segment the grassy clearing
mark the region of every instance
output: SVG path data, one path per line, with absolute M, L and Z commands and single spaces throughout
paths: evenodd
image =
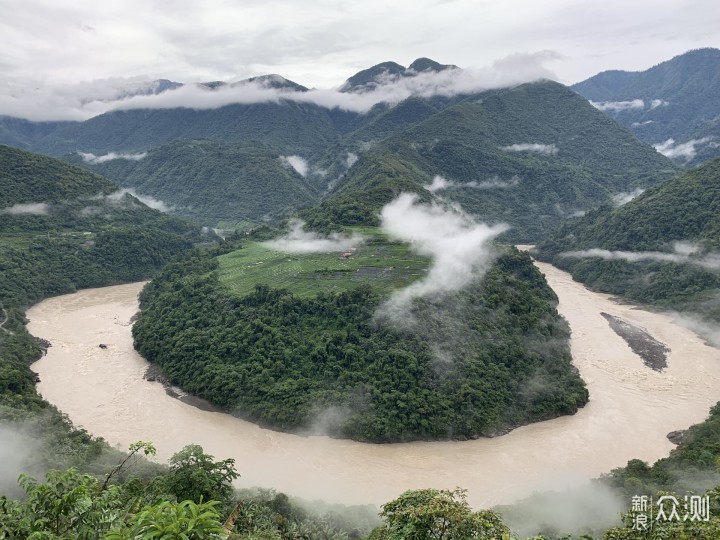
M 242 296 L 252 291 L 256 284 L 264 284 L 274 288 L 287 288 L 299 297 L 310 297 L 322 292 L 350 290 L 368 282 L 385 293 L 403 287 L 425 275 L 429 262 L 428 258 L 413 253 L 407 244 L 391 241 L 377 228 L 358 228 L 354 231 L 368 237 L 368 241 L 357 248 L 350 259 L 344 259 L 339 251 L 324 253 L 302 254 L 289 254 L 272 250 L 262 243 L 249 243 L 244 248 L 220 257 L 220 281 Z

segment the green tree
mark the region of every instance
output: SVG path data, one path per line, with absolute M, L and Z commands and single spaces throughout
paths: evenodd
M 509 529 L 497 513 L 487 510 L 473 512 L 466 500 L 466 491 L 457 487 L 454 491 L 446 490 L 428 489 L 407 491 L 396 499 L 383 505 L 381 516 L 386 521 L 383 525 L 374 530 L 370 537 L 373 540 L 459 540 L 482 539 L 502 539 L 511 538 Z
M 232 481 L 240 476 L 235 469 L 233 458 L 215 462 L 213 456 L 206 454 L 201 446 L 192 444 L 187 446 L 170 458 L 170 470 L 164 481 L 167 490 L 179 500 L 191 500 L 196 502 L 209 501 L 229 502 L 233 494 Z

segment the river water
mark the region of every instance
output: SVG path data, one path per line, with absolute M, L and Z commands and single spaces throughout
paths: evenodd
M 42 301 L 28 311 L 29 332 L 52 343 L 47 355 L 32 366 L 41 378 L 38 388 L 43 397 L 63 411 L 76 424 L 122 448 L 137 440 L 149 440 L 155 443 L 162 461 L 189 443 L 198 443 L 217 459 L 233 457 L 241 476 L 237 485 L 272 487 L 293 495 L 336 502 L 382 504 L 407 489 L 427 487 L 469 489 L 469 503 L 478 508 L 511 501 L 539 490 L 575 485 L 636 458 L 651 461 L 666 456 L 673 447 L 665 434 L 704 420 L 711 405 L 720 399 L 720 351 L 708 346 L 692 332 L 673 323 L 670 316 L 615 303 L 609 296 L 589 291 L 565 273 L 547 264 L 537 264 L 560 299 L 559 312 L 571 323 L 573 359 L 590 391 L 590 402 L 577 414 L 519 428 L 502 437 L 469 441 L 376 445 L 318 437 L 304 437 L 267 430 L 223 413 L 203 411 L 167 395 L 162 385 L 142 379 L 148 364 L 132 348 L 131 319 L 138 309 L 137 296 L 144 283 L 90 289 Z M 602 311 L 641 327 L 670 348 L 667 370 L 652 372 L 608 325 Z

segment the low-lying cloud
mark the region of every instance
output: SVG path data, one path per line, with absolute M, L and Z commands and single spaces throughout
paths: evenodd
M 393 238 L 409 243 L 412 250 L 422 255 L 429 256 L 432 260 L 427 274 L 423 279 L 395 292 L 378 310 L 378 316 L 397 322 L 407 321 L 413 299 L 459 290 L 484 275 L 495 255 L 491 245 L 493 239 L 509 228 L 505 225 L 491 226 L 473 221 L 467 215 L 434 205 L 420 204 L 416 195 L 404 193 L 383 207 L 381 214 L 381 227 Z
M 138 161 L 143 159 L 147 156 L 147 152 L 134 153 L 112 152 L 99 156 L 91 153 L 77 152 L 85 162 L 92 164 L 99 164 L 114 160 L 121 159 L 125 160 Z
M 307 161 L 303 158 L 297 155 L 291 155 L 289 156 L 281 156 L 280 158 L 283 163 L 284 164 L 292 168 L 299 174 L 303 177 L 307 176 L 309 168 Z
M 692 139 L 684 143 L 675 143 L 674 139 L 667 139 L 665 142 L 654 145 L 654 147 L 658 152 L 671 159 L 682 158 L 689 162 L 697 155 L 697 147 L 711 142 L 713 137 L 709 136 L 698 139 Z
M 322 236 L 317 233 L 304 230 L 305 223 L 301 220 L 296 219 L 289 222 L 290 231 L 286 235 L 276 239 L 265 242 L 264 244 L 272 249 L 283 252 L 300 254 L 338 252 L 355 248 L 362 244 L 366 239 L 362 236 L 354 233 L 350 236 L 334 233 L 328 236 Z
M 558 147 L 554 144 L 528 143 L 519 143 L 501 147 L 501 150 L 513 152 L 533 152 L 545 155 L 554 155 L 558 153 Z
M 701 246 L 688 242 L 674 242 L 673 247 L 673 252 L 647 251 L 636 252 L 626 251 L 618 251 L 595 248 L 585 250 L 571 251 L 560 253 L 561 257 L 578 258 L 585 258 L 598 257 L 604 260 L 624 260 L 630 262 L 652 261 L 685 264 L 692 264 L 710 270 L 720 270 L 720 253 L 711 252 L 700 256 Z
M 46 203 L 23 203 L 19 204 L 16 204 L 12 206 L 0 209 L 0 214 L 17 215 L 47 215 L 49 212 L 49 205 Z
M 345 166 L 349 169 L 357 162 L 359 158 L 358 155 L 352 152 L 348 152 L 344 161 Z
M 649 109 L 652 110 L 656 108 L 669 105 L 669 102 L 665 100 L 661 99 L 654 99 L 652 100 L 651 100 Z
M 589 100 L 590 104 L 594 107 L 604 112 L 618 112 L 628 110 L 636 110 L 645 108 L 645 102 L 641 99 L 633 99 L 635 100 L 621 101 L 610 101 L 596 102 Z
M 624 205 L 628 203 L 643 193 L 644 193 L 644 189 L 640 188 L 636 188 L 636 189 L 630 192 L 622 192 L 612 195 L 611 198 L 613 202 L 616 206 L 620 206 Z
M 169 212 L 175 208 L 151 196 L 139 194 L 132 188 L 123 188 L 106 195 L 100 195 L 90 198 L 103 200 L 111 204 L 120 204 L 124 200 L 126 195 L 130 195 L 138 200 L 142 203 L 151 208 L 163 212 Z M 82 210 L 87 215 L 92 215 L 95 211 L 93 207 L 88 207 Z
M 490 178 L 489 180 L 483 181 L 457 182 L 449 180 L 438 175 L 433 178 L 432 184 L 422 186 L 427 190 L 434 193 L 451 188 L 495 189 L 501 189 L 513 187 L 519 184 L 520 178 L 514 175 L 510 180 L 505 181 L 496 176 Z
M 314 89 L 302 92 L 286 88 L 271 88 L 260 79 L 240 84 L 228 84 L 212 89 L 202 85 L 188 84 L 156 94 L 151 93 L 131 95 L 117 92 L 117 82 L 113 82 L 107 92 L 102 91 L 103 81 L 66 86 L 59 88 L 42 87 L 0 94 L 0 114 L 36 121 L 55 120 L 68 120 L 81 121 L 112 110 L 189 108 L 198 110 L 213 109 L 233 104 L 279 103 L 285 100 L 300 103 L 312 103 L 328 109 L 339 109 L 363 113 L 380 103 L 394 105 L 412 96 L 427 98 L 435 96 L 449 97 L 516 85 L 542 79 L 555 79 L 555 75 L 544 67 L 544 63 L 561 58 L 555 51 L 542 51 L 534 54 L 515 54 L 499 60 L 486 68 L 475 70 L 454 69 L 437 72 L 426 72 L 385 82 L 372 91 L 363 93 L 341 92 L 337 89 Z

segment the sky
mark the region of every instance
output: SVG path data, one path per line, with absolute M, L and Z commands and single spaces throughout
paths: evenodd
M 482 70 L 499 61 L 510 69 L 518 55 L 540 58 L 550 77 L 569 85 L 607 69 L 643 70 L 695 47 L 720 47 L 720 4 L 715 0 L 635 0 L 631 1 L 527 0 L 399 0 L 392 2 L 381 0 L 235 0 L 112 0 L 0 0 L 0 33 L 3 47 L 0 51 L 0 94 L 17 96 L 40 89 L 66 88 L 81 82 L 165 78 L 182 82 L 219 80 L 234 81 L 260 74 L 278 73 L 305 86 L 326 89 L 337 87 L 351 74 L 382 61 L 393 60 L 406 66 L 420 56 L 472 70 Z

